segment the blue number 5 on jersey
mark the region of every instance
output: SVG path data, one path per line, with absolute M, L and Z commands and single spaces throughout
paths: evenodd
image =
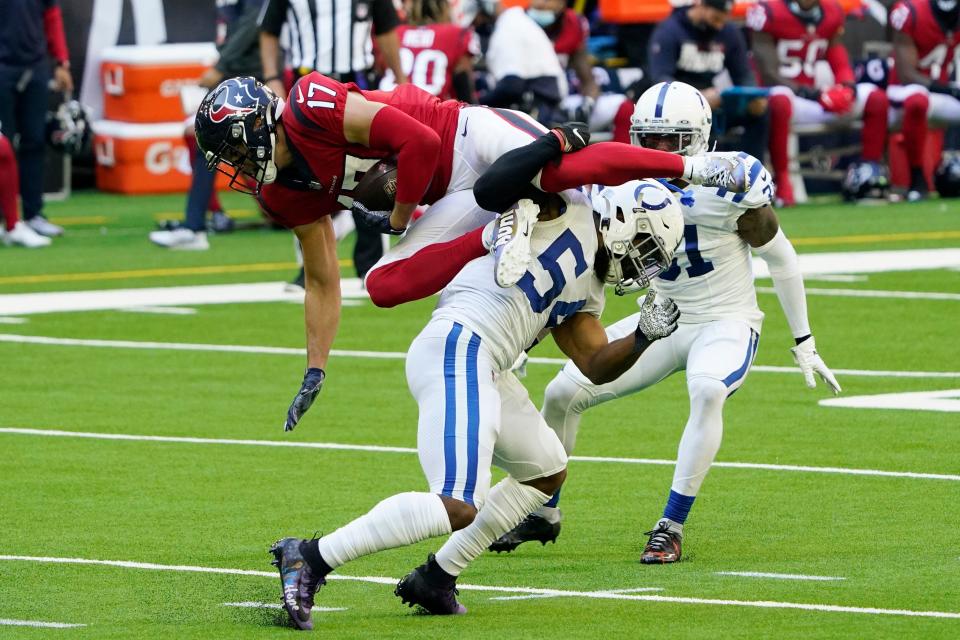
M 550 277 L 553 286 L 541 295 L 536 286 L 536 277 L 528 270 L 517 283 L 528 299 L 534 312 L 541 313 L 549 307 L 561 293 L 567 283 L 567 278 L 559 262 L 560 256 L 569 251 L 575 260 L 573 277 L 577 278 L 587 270 L 588 264 L 585 259 L 582 247 L 576 236 L 570 229 L 566 229 L 550 246 L 537 257 L 537 261 Z M 557 326 L 564 318 L 573 314 L 585 305 L 586 299 L 573 302 L 557 302 L 551 310 L 547 327 Z

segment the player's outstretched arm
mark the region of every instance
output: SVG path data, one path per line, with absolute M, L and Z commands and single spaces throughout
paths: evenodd
M 344 113 L 344 135 L 347 142 L 364 145 L 374 149 L 386 151 L 397 157 L 397 188 L 394 207 L 388 223 L 395 231 L 405 229 L 414 211 L 426 192 L 436 170 L 440 147 L 440 138 L 436 132 L 396 108 L 368 100 L 358 93 L 349 92 Z
M 754 250 L 767 263 L 779 301 L 786 317 L 796 344 L 791 350 L 798 365 L 803 373 L 807 387 L 814 388 L 816 384 L 814 374 L 818 374 L 835 395 L 842 390 L 833 374 L 816 351 L 815 342 L 810 330 L 803 280 L 796 251 L 781 229 L 776 214 L 768 204 L 760 208 L 750 210 L 738 219 L 738 233 Z
M 676 329 L 680 313 L 672 300 L 667 299 L 660 303 L 655 302 L 656 294 L 650 290 L 641 305 L 638 326 L 634 334 L 609 342 L 603 326 L 595 316 L 585 313 L 575 313 L 551 331 L 558 346 L 593 384 L 603 384 L 613 381 L 628 370 L 654 341 L 672 334 Z
M 339 325 L 341 304 L 339 265 L 336 250 L 336 239 L 332 222 L 328 215 L 315 222 L 293 228 L 303 249 L 306 294 L 304 304 L 307 350 L 307 370 L 301 387 L 289 409 L 284 427 L 286 431 L 292 430 L 312 404 L 318 393 L 325 377 L 325 370 L 330 350 Z

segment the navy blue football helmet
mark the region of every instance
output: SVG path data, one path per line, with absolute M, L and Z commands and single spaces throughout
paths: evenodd
M 934 175 L 934 181 L 937 192 L 943 198 L 953 198 L 960 197 L 960 152 L 953 151 L 951 152 L 946 152 Z
M 842 194 L 845 201 L 854 201 L 864 199 L 872 199 L 883 200 L 888 197 L 890 188 L 890 181 L 888 173 L 884 166 L 875 162 L 861 162 L 859 163 L 851 163 L 842 184 Z
M 244 193 L 259 194 L 262 186 L 275 181 L 277 170 L 273 157 L 276 140 L 276 122 L 284 102 L 267 87 L 252 77 L 237 77 L 224 80 L 206 95 L 200 106 L 195 119 L 196 142 L 206 158 L 209 170 L 217 170 L 230 177 L 230 188 Z

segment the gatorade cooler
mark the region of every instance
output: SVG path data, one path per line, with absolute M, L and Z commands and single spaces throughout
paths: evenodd
M 181 88 L 187 85 L 194 85 L 203 72 L 215 63 L 218 54 L 213 44 L 207 43 L 191 44 L 172 44 L 149 46 L 118 46 L 105 49 L 102 56 L 101 75 L 104 94 L 104 118 L 109 121 L 141 123 L 156 123 L 181 121 L 185 115 L 180 101 Z
M 94 136 L 94 149 L 97 161 L 96 174 L 97 187 L 102 190 L 129 194 L 183 192 L 189 189 L 191 177 L 191 157 L 184 139 L 184 127 L 182 122 L 159 124 L 138 124 L 110 121 L 98 121 L 93 124 Z M 218 180 L 218 188 L 225 188 L 226 179 Z

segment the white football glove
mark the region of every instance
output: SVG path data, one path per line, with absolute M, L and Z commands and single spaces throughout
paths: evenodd
M 818 374 L 834 395 L 840 394 L 841 388 L 835 377 L 817 352 L 813 336 L 791 349 L 795 361 L 803 374 L 807 387 L 816 388 L 814 373 Z
M 672 299 L 665 297 L 661 303 L 656 303 L 657 293 L 650 288 L 643 300 L 639 302 L 640 310 L 636 332 L 638 343 L 641 336 L 649 343 L 671 335 L 677 328 L 680 312 Z
M 691 183 L 711 187 L 720 187 L 735 193 L 748 193 L 753 185 L 750 179 L 750 171 L 746 160 L 737 156 L 727 157 L 720 153 L 708 152 L 701 154 L 684 158 L 684 171 L 681 177 Z

